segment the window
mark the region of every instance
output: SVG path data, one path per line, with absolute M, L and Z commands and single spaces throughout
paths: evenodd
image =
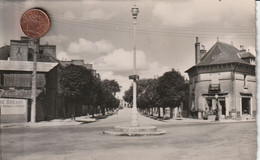
M 248 88 L 247 87 L 247 75 L 244 75 L 244 87 Z
M 4 84 L 4 78 L 3 74 L 0 74 L 0 85 L 3 86 Z

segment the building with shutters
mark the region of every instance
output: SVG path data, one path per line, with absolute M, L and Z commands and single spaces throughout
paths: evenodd
M 195 65 L 190 68 L 186 71 L 189 76 L 189 102 L 188 113 L 196 118 L 201 118 L 206 111 L 211 115 L 215 114 L 215 109 L 218 109 L 219 118 L 229 118 L 242 119 L 255 118 L 256 114 L 256 86 L 255 63 L 255 56 L 248 51 L 245 50 L 241 45 L 239 50 L 231 44 L 217 41 L 208 52 L 203 47 L 202 50 L 197 36 L 195 46 Z

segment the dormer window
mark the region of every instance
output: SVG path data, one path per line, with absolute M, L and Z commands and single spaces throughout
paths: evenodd
M 255 59 L 251 58 L 250 60 L 250 64 L 255 65 Z

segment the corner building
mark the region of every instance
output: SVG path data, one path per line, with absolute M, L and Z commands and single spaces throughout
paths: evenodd
M 14 123 L 25 122 L 30 122 L 31 104 L 32 74 L 33 68 L 33 51 L 29 46 L 29 37 L 21 37 L 21 40 L 10 40 L 10 45 L 6 45 L 0 48 L 0 122 L 5 123 L 16 122 Z M 83 60 L 60 61 L 56 57 L 56 46 L 47 43 L 44 45 L 40 44 L 40 40 L 39 38 L 36 44 L 39 48 L 39 52 L 37 55 L 37 79 L 36 109 L 36 121 L 51 120 L 57 118 L 67 118 L 71 116 L 72 110 L 70 106 L 66 102 L 65 98 L 62 93 L 63 91 L 60 82 L 60 73 L 63 68 L 71 64 L 83 66 L 92 71 L 93 75 L 100 79 L 100 75 L 92 68 L 92 64 L 85 64 Z M 89 110 L 88 106 L 77 106 L 76 111 L 76 116 L 86 115 Z
M 245 50 L 241 45 L 240 50 L 233 46 L 233 45 L 217 41 L 208 52 L 204 48 L 200 49 L 200 43 L 197 36 L 195 46 L 195 65 L 186 71 L 189 76 L 189 105 L 188 109 L 189 115 L 191 115 L 195 118 L 201 118 L 207 110 L 210 116 L 216 114 L 215 109 L 218 108 L 218 113 L 221 119 L 226 119 L 233 118 L 231 119 L 255 118 L 256 114 L 256 86 L 255 63 L 255 57 L 250 52 Z

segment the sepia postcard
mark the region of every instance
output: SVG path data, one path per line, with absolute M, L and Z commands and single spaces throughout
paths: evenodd
M 260 45 L 257 46 L 260 2 L 251 0 L 88 0 L 0 0 L 0 160 L 69 160 L 205 160 L 253 160 L 258 158 L 257 147 L 257 87 L 257 51 Z

